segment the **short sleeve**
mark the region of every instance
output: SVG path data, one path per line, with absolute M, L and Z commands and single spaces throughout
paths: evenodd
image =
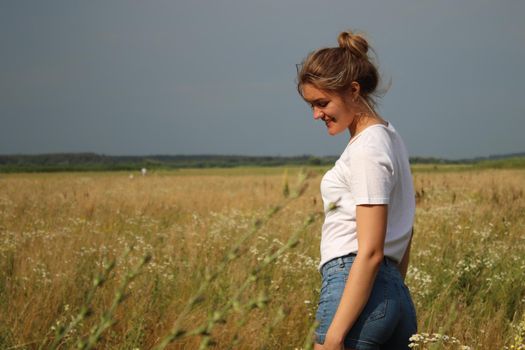
M 356 149 L 348 160 L 348 167 L 347 180 L 350 186 L 350 191 L 354 198 L 356 205 L 365 204 L 389 204 L 390 200 L 390 194 L 393 188 L 394 182 L 394 170 L 393 161 L 386 150 L 381 150 L 370 147 L 364 147 Z

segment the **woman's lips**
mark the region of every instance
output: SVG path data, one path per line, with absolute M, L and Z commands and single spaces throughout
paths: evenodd
M 333 120 L 334 119 L 330 118 L 326 120 L 325 119 L 325 123 L 327 127 L 329 127 L 333 121 Z

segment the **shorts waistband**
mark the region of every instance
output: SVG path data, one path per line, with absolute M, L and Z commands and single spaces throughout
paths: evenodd
M 337 265 L 341 266 L 339 267 L 344 267 L 346 261 L 347 262 L 353 262 L 355 258 L 358 255 L 355 253 L 350 253 L 343 256 L 337 257 L 332 259 L 328 261 L 323 264 L 320 270 L 321 274 L 323 274 L 324 270 L 328 269 L 330 267 Z M 383 261 L 383 265 L 398 267 L 398 265 L 397 261 L 387 256 L 384 256 Z

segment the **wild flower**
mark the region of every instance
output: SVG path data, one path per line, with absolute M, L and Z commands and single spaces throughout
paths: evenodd
M 505 350 L 525 350 L 525 314 L 524 312 L 522 319 L 518 324 L 514 325 L 512 325 L 512 327 L 515 333 L 510 345 L 505 346 Z
M 413 349 L 426 349 L 427 346 L 438 343 L 444 345 L 453 345 L 463 350 L 468 350 L 472 349 L 468 346 L 464 345 L 463 346 L 457 338 L 445 334 L 435 333 L 430 334 L 425 332 L 421 333 L 412 335 L 409 339 L 409 347 Z

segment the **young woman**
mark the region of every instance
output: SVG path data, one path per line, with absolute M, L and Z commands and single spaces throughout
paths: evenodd
M 322 227 L 320 271 L 322 282 L 316 319 L 319 323 L 316 332 L 315 350 L 372 349 L 408 349 L 409 337 L 417 331 L 416 313 L 408 288 L 404 282 L 408 264 L 415 209 L 413 182 L 406 149 L 404 143 L 391 122 L 384 119 L 375 111 L 373 97 L 379 81 L 378 71 L 368 56 L 368 44 L 364 36 L 343 31 L 338 38 L 339 47 L 321 49 L 310 53 L 299 67 L 297 86 L 302 98 L 312 106 L 314 120 L 323 120 L 330 136 L 348 130 L 350 134 L 349 142 L 332 169 L 328 170 L 321 180 L 321 192 L 324 204 L 325 220 Z

